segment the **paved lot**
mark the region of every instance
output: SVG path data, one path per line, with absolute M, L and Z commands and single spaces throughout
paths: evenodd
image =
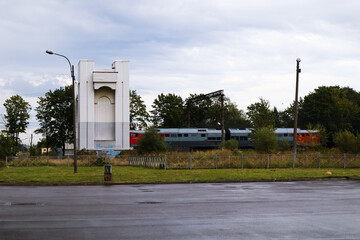
M 322 182 L 253 183 L 207 184 L 132 185 L 100 186 L 15 187 L 0 186 L 0 239 L 169 239 L 360 239 L 360 181 L 328 181 Z

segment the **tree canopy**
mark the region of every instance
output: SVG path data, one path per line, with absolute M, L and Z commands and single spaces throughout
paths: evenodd
M 138 130 L 146 128 L 148 126 L 148 122 L 150 118 L 150 116 L 146 109 L 146 106 L 144 102 L 141 98 L 141 96 L 136 93 L 136 90 L 130 90 L 130 129 L 133 130 Z
M 359 93 L 348 87 L 344 88 L 337 86 L 333 86 L 327 87 L 323 86 L 316 89 L 311 93 L 304 97 L 303 103 L 299 105 L 299 125 L 301 128 L 305 128 L 310 124 L 314 125 L 319 124 L 323 126 L 329 134 L 330 138 L 329 144 L 332 145 L 332 136 L 337 132 L 344 130 L 348 130 L 355 133 L 360 129 L 360 93 Z
M 162 93 L 155 99 L 152 106 L 153 108 L 151 112 L 151 118 L 154 125 L 158 127 L 169 128 L 185 127 L 185 112 L 182 98 L 174 94 L 169 94 L 165 95 Z
M 218 122 L 220 122 L 219 118 L 221 113 L 220 112 L 219 103 L 217 103 L 218 97 L 216 99 L 214 98 L 205 98 L 200 101 L 193 102 L 188 104 L 188 100 L 204 96 L 204 94 L 190 94 L 190 95 L 185 101 L 187 103 L 186 110 L 187 117 L 190 112 L 190 127 L 215 127 L 212 125 L 217 124 L 215 125 L 219 126 Z M 188 119 L 185 121 L 188 122 Z
M 274 127 L 275 117 L 274 119 L 274 114 L 271 112 L 270 107 L 269 101 L 265 100 L 262 98 L 260 98 L 260 102 L 258 102 L 254 103 L 247 107 L 247 113 L 246 113 L 251 123 L 251 126 L 254 128 L 270 127 Z
M 37 112 L 36 117 L 39 121 L 40 125 L 40 128 L 36 130 L 37 133 L 41 133 L 45 138 L 47 143 L 47 147 L 56 148 L 62 147 L 64 155 L 65 144 L 66 142 L 70 143 L 73 142 L 73 102 L 72 93 L 73 89 L 72 86 L 66 86 L 65 89 L 57 89 L 54 91 L 50 91 L 45 94 L 45 97 L 40 97 L 38 102 L 39 106 L 36 109 Z
M 31 109 L 30 104 L 24 100 L 20 95 L 16 95 L 11 97 L 5 101 L 4 106 L 6 110 L 5 118 L 7 131 L 12 138 L 13 144 L 12 152 L 15 156 L 18 150 L 19 140 L 19 133 L 25 133 L 27 127 L 29 123 L 28 120 L 30 117 L 29 113 Z
M 273 112 L 274 118 L 274 124 L 276 128 L 293 128 L 294 126 L 294 104 L 291 104 L 289 107 L 282 111 L 278 111 L 278 110 L 275 106 L 274 108 L 272 112 Z M 299 102 L 301 103 L 301 98 Z

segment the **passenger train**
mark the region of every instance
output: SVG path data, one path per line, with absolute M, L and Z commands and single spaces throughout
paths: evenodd
M 170 146 L 171 150 L 178 151 L 203 150 L 210 149 L 214 149 L 219 147 L 222 141 L 221 130 L 202 128 L 159 128 L 158 133 Z M 238 149 L 254 148 L 251 140 L 251 129 L 227 129 L 225 133 L 225 140 L 234 139 L 238 140 Z M 300 145 L 314 143 L 320 143 L 319 131 L 315 130 L 305 130 L 297 129 L 297 144 Z M 293 128 L 279 128 L 275 130 L 279 146 L 283 140 L 287 140 L 292 147 L 293 143 Z M 130 146 L 136 148 L 139 140 L 145 132 L 144 130 L 130 130 Z

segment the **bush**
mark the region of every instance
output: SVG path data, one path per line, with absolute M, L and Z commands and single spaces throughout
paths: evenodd
M 290 143 L 287 139 L 283 139 L 280 144 L 280 147 L 282 151 L 286 151 L 290 149 L 291 148 Z
M 226 140 L 226 141 L 221 143 L 219 147 L 221 149 L 233 150 L 237 150 L 238 148 L 238 141 L 235 139 L 229 139 L 231 140 Z
M 164 142 L 162 137 L 158 135 L 158 132 L 156 128 L 149 128 L 143 135 L 139 140 L 137 149 L 139 153 L 139 154 L 150 153 L 158 153 L 167 151 L 169 149 L 169 145 L 168 144 Z
M 277 137 L 273 128 L 271 127 L 262 127 L 254 130 L 251 136 L 251 141 L 254 145 L 255 150 L 259 151 L 260 152 L 268 153 L 273 150 L 276 150 L 278 145 L 277 141 Z
M 105 157 L 99 157 L 90 165 L 95 166 L 104 166 L 106 164 L 106 160 Z
M 343 130 L 345 131 L 338 132 L 334 134 L 333 140 L 336 147 L 340 149 L 343 153 L 356 152 L 357 150 L 357 145 L 358 141 L 356 136 L 354 134 L 347 130 Z

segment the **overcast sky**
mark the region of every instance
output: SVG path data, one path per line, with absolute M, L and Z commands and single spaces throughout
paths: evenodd
M 348 86 L 358 91 L 360 87 L 360 14 L 360 0 L 304 0 L 300 1 L 280 0 L 181 0 L 127 0 L 31 0 L 0 0 L 0 114 L 5 112 L 3 101 L 18 93 L 35 108 L 38 97 L 43 96 L 46 92 L 71 83 L 69 66 L 65 59 L 44 53 L 48 49 L 67 56 L 74 65 L 77 79 L 77 64 L 80 59 L 93 59 L 97 68 L 110 68 L 113 60 L 130 60 L 130 88 L 137 91 L 146 103 L 149 111 L 154 99 L 161 93 L 173 93 L 179 95 L 184 99 L 191 93 L 207 93 L 219 90 L 224 90 L 225 95 L 241 109 L 246 111 L 246 107 L 255 102 L 261 97 L 269 101 L 271 106 L 283 110 L 294 100 L 296 70 L 296 59 L 301 58 L 302 73 L 300 75 L 299 96 L 303 97 L 319 86 Z M 31 124 L 28 135 L 35 126 L 35 112 L 31 110 Z

